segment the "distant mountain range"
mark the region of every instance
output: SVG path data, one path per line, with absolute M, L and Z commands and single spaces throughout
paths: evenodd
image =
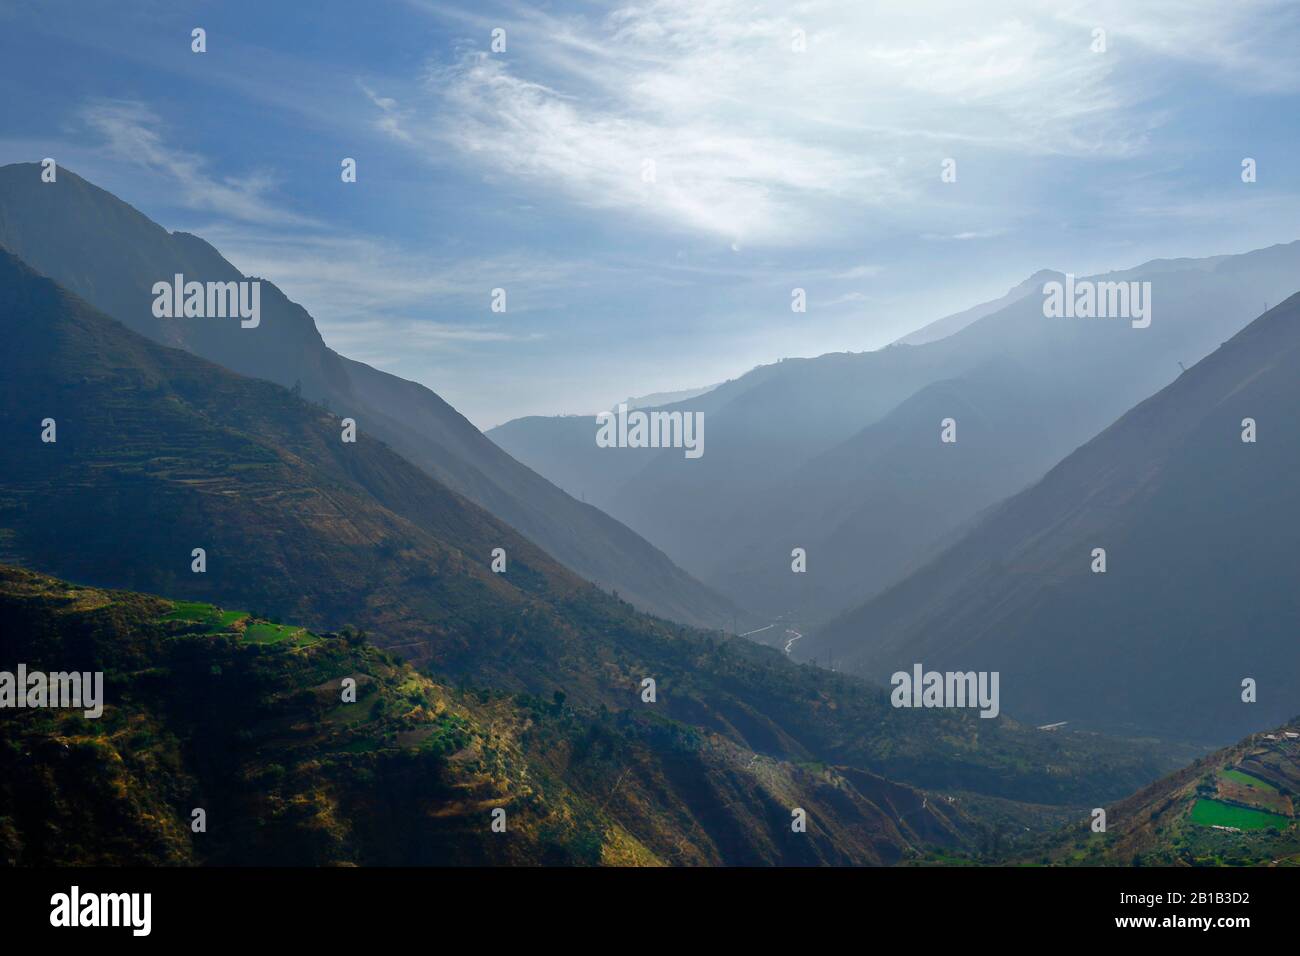
M 126 326 L 155 341 L 185 349 L 237 372 L 299 389 L 302 395 L 358 422 L 363 431 L 378 438 L 451 489 L 488 509 L 571 569 L 643 608 L 678 621 L 712 627 L 731 626 L 735 607 L 685 573 L 656 548 L 593 506 L 579 502 L 506 454 L 431 390 L 339 355 L 324 343 L 310 315 L 267 280 L 262 280 L 261 321 L 257 328 L 199 318 L 156 318 L 152 311 L 154 283 L 181 274 L 188 281 L 237 281 L 245 277 L 215 249 L 196 235 L 168 232 L 130 206 L 64 168 L 55 184 L 42 183 L 38 164 L 0 166 L 0 245 Z
M 1003 296 L 936 320 L 896 340 L 892 345 L 923 345 L 952 335 L 976 321 L 1031 295 L 1040 295 L 1045 282 L 1055 279 L 1059 276 L 1050 270 L 1044 269 L 1036 273 L 1014 287 Z
M 1047 318 L 1042 284 L 1060 273 L 1038 273 L 1004 298 L 950 318 L 922 335 L 923 345 L 896 345 L 868 353 L 841 353 L 765 365 L 696 398 L 668 407 L 704 413 L 709 441 L 703 458 L 688 461 L 676 450 L 597 448 L 594 422 L 571 418 L 515 420 L 490 431 L 489 436 L 521 461 L 628 524 L 705 582 L 761 616 L 816 624 L 879 593 L 948 544 L 987 508 L 1037 479 L 1062 458 L 1227 339 L 1272 304 L 1295 292 L 1300 269 L 1300 241 L 1244 254 L 1197 260 L 1158 260 L 1090 280 L 1151 283 L 1152 322 L 1138 329 L 1127 319 Z M 791 552 L 796 547 L 807 553 L 807 573 L 791 573 Z M 940 443 L 941 421 L 955 419 L 957 443 Z
M 717 384 L 708 386 L 667 392 L 659 392 L 637 397 L 629 397 L 622 402 L 630 408 L 654 408 L 662 405 L 676 403 L 700 396 L 717 387 Z M 610 408 L 616 408 L 618 403 L 614 403 Z
M 801 641 L 793 653 L 814 657 L 831 649 L 840 665 L 884 682 L 895 669 L 920 661 L 939 670 L 998 670 L 1006 709 L 1036 722 L 1064 720 L 1121 732 L 1152 732 L 1170 738 L 1221 742 L 1285 720 L 1300 697 L 1300 655 L 1295 651 L 1300 609 L 1296 556 L 1300 549 L 1300 361 L 1300 298 L 1299 293 L 1269 310 L 1171 383 L 1055 466 L 1040 482 L 999 505 L 938 558 L 893 588 Z M 1243 680 L 1257 684 L 1258 702 L 1243 702 Z M 1105 549 L 1106 571 L 1094 574 L 1096 548 Z M 1242 441 L 1249 428 L 1257 440 Z

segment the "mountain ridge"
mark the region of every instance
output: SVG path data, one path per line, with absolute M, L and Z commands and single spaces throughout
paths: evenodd
M 1069 735 L 1046 738 L 1003 717 L 991 722 L 969 713 L 901 713 L 889 707 L 886 694 L 857 680 L 798 666 L 774 650 L 716 632 L 698 632 L 646 616 L 563 568 L 529 541 L 360 430 L 356 444 L 342 443 L 338 418 L 268 381 L 242 377 L 189 353 L 159 345 L 127 329 L 5 253 L 0 253 L 0 326 L 11 347 L 0 355 L 0 441 L 13 452 L 0 482 L 0 559 L 96 586 L 133 589 L 216 603 L 330 632 L 351 624 L 369 631 L 375 643 L 457 680 L 512 693 L 565 694 L 575 707 L 639 708 L 646 678 L 658 684 L 653 712 L 777 759 L 851 766 L 918 787 L 968 789 L 1055 803 L 1152 779 L 1171 759 L 1148 743 Z M 57 420 L 58 441 L 41 442 L 41 419 Z M 206 548 L 206 572 L 192 574 L 192 547 Z M 489 570 L 496 547 L 506 550 L 504 574 Z
M 579 502 L 509 456 L 431 390 L 342 356 L 326 345 L 309 313 L 266 279 L 262 279 L 262 323 L 255 329 L 239 329 L 200 319 L 157 319 L 151 313 L 152 285 L 180 273 L 196 281 L 238 281 L 245 277 L 208 242 L 190 233 L 171 233 L 120 199 L 61 167 L 57 183 L 41 183 L 38 164 L 0 166 L 0 245 L 145 337 L 194 352 L 242 374 L 300 388 L 303 395 L 352 417 L 409 460 L 457 492 L 482 505 L 581 575 L 660 615 L 704 626 L 729 626 L 738 609 L 678 568 L 662 551 L 592 505 Z
M 1300 466 L 1300 441 L 1291 412 L 1300 402 L 1300 293 L 1259 317 L 1164 389 L 1147 399 L 1052 468 L 1040 481 L 992 509 L 974 528 L 922 569 L 800 642 L 798 655 L 834 649 L 838 661 L 879 680 L 905 658 L 939 666 L 976 666 L 1019 675 L 1002 686 L 1008 705 L 1032 720 L 1084 719 L 1093 725 L 1222 741 L 1283 720 L 1300 688 L 1300 669 L 1288 650 L 1288 629 L 1300 620 L 1300 604 L 1288 575 L 1300 530 L 1278 516 L 1300 514 L 1300 498 L 1284 477 Z M 1238 683 L 1248 676 L 1271 689 L 1258 705 L 1242 705 Z M 1107 574 L 1090 574 L 1091 548 L 1106 547 Z M 1258 419 L 1259 441 L 1242 442 L 1243 420 Z M 1033 640 L 1037 633 L 1053 635 L 1051 647 Z M 1122 642 L 1116 635 L 1138 635 L 1141 643 Z M 1125 662 L 1118 670 L 1102 668 L 1111 659 Z
M 51 709 L 17 711 L 0 723 L 0 862 L 10 866 L 159 865 L 534 865 L 889 865 L 933 847 L 955 849 L 968 844 L 976 826 L 959 808 L 860 770 L 812 769 L 777 760 L 757 761 L 724 739 L 646 715 L 604 713 L 551 700 L 448 685 L 367 644 L 357 632 L 316 634 L 205 604 L 88 588 L 0 564 L 0 666 L 105 673 L 107 701 L 99 719 Z M 807 833 L 793 833 L 789 820 L 796 805 L 809 815 Z M 195 833 L 190 826 L 195 807 L 203 810 L 205 829 Z M 355 703 L 343 698 L 344 680 L 356 682 Z M 507 829 L 494 832 L 498 812 Z
M 996 500 L 1015 493 L 1177 375 L 1179 367 L 1207 354 L 1260 313 L 1261 304 L 1291 295 L 1300 266 L 1300 241 L 1232 256 L 1161 261 L 1079 280 L 1152 282 L 1154 317 L 1150 328 L 1132 329 L 1126 319 L 1047 319 L 1039 296 L 1025 295 L 937 341 L 864 353 L 836 353 L 761 367 L 682 407 L 704 412 L 710 431 L 709 451 L 701 460 L 684 463 L 650 449 L 603 457 L 588 447 L 589 423 L 532 419 L 489 434 L 523 460 L 639 530 L 700 579 L 772 619 L 815 626 L 883 590 Z M 987 408 L 984 448 L 1001 448 L 999 457 L 976 456 L 954 408 Z M 937 451 L 941 420 L 957 417 L 959 437 L 941 471 L 922 467 Z M 851 517 L 852 533 L 809 532 L 831 520 L 810 520 L 807 511 Z M 790 573 L 790 551 L 798 546 L 808 554 L 807 576 Z M 903 514 L 925 518 L 913 529 L 900 519 Z M 863 561 L 858 541 L 878 550 Z M 934 391 L 941 382 L 952 405 Z

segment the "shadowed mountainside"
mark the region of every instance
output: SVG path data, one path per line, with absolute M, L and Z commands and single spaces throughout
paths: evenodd
M 794 653 L 815 655 L 831 648 L 842 665 L 878 680 L 918 660 L 939 670 L 1000 670 L 1004 707 L 1037 722 L 1069 720 L 1117 731 L 1155 733 L 1171 738 L 1220 742 L 1284 720 L 1300 696 L 1300 657 L 1295 652 L 1300 600 L 1295 584 L 1296 555 L 1300 545 L 1300 420 L 1300 293 L 1270 310 L 1176 380 L 1054 467 L 1039 483 L 993 509 L 973 530 L 921 571 L 802 641 Z M 1258 681 L 1258 703 L 1242 703 L 1242 680 Z M 1106 549 L 1107 572 L 1092 573 L 1093 548 Z M 1242 441 L 1244 419 L 1256 421 L 1257 442 Z
M 6 254 L 0 256 L 0 330 L 9 345 L 0 358 L 0 441 L 11 453 L 0 486 L 0 558 L 90 585 L 148 591 L 235 607 L 330 632 L 352 623 L 368 630 L 376 643 L 474 685 L 547 697 L 560 690 L 577 707 L 638 708 L 644 679 L 657 681 L 656 713 L 777 759 L 850 766 L 916 786 L 981 792 L 1010 799 L 1066 804 L 1100 791 L 1122 795 L 1174 765 L 1176 756 L 1156 748 L 1088 735 L 1043 735 L 1004 717 L 986 721 L 968 711 L 899 711 L 889 706 L 886 692 L 852 678 L 795 665 L 782 654 L 742 639 L 698 632 L 645 616 L 567 571 L 509 528 L 396 455 L 361 429 L 356 444 L 343 444 L 335 416 L 266 381 L 241 377 L 181 350 L 163 348 L 131 332 Z M 207 572 L 191 573 L 191 550 L 206 548 Z M 496 546 L 507 551 L 506 574 L 488 570 Z M 41 442 L 41 420 L 57 420 L 57 443 Z
M 730 625 L 734 606 L 675 566 L 663 553 L 596 508 L 578 501 L 510 457 L 431 390 L 346 358 L 326 346 L 309 313 L 264 279 L 261 286 L 261 323 L 256 329 L 204 318 L 154 318 L 152 285 L 181 273 L 187 281 L 236 281 L 245 278 L 209 244 L 189 233 L 170 233 L 125 203 L 63 168 L 54 184 L 41 183 L 38 164 L 0 166 L 0 245 L 121 323 L 155 341 L 185 349 L 239 373 L 302 389 L 301 394 L 351 418 L 445 485 L 482 506 L 532 540 L 572 570 L 652 612 L 680 621 L 711 627 Z

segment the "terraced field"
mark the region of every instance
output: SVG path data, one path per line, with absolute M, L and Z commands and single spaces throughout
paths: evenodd
M 1217 782 L 1217 797 L 1224 803 L 1246 806 L 1285 818 L 1295 816 L 1291 798 L 1272 783 L 1236 768 L 1232 768 L 1221 772 Z
M 1108 827 L 1105 833 L 1092 833 L 1083 817 L 1064 828 L 1033 853 L 1019 858 L 1024 863 L 1082 865 L 1233 865 L 1300 866 L 1300 819 L 1294 803 L 1300 793 L 1300 721 L 1299 717 L 1273 733 L 1256 733 L 1235 745 L 1205 757 L 1116 804 L 1107 806 Z
M 1245 831 L 1271 828 L 1280 830 L 1290 824 L 1291 820 L 1280 815 L 1259 810 L 1225 803 L 1217 800 L 1201 798 L 1197 800 L 1192 809 L 1190 817 L 1192 822 L 1206 826 L 1225 826 Z
M 177 601 L 174 608 L 161 618 L 162 620 L 188 622 L 219 630 L 227 629 L 238 622 L 249 617 L 248 611 L 225 611 L 205 602 Z
M 158 619 L 163 622 L 179 622 L 197 625 L 193 633 L 210 634 L 227 633 L 249 643 L 268 645 L 286 643 L 291 646 L 308 646 L 322 639 L 304 627 L 280 624 L 256 618 L 245 611 L 225 610 L 205 602 L 177 601 L 173 609 Z

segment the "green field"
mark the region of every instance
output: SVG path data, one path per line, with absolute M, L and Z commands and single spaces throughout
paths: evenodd
M 222 610 L 211 604 L 202 602 L 176 601 L 172 611 L 163 616 L 162 620 L 189 622 L 203 625 L 214 630 L 226 630 L 236 622 L 249 616 L 247 612 L 239 611 Z
M 285 643 L 297 647 L 305 646 L 316 642 L 321 639 L 303 627 L 278 624 L 253 619 L 249 612 L 241 611 L 223 610 L 211 603 L 183 601 L 175 601 L 172 610 L 161 618 L 165 621 L 173 621 L 197 625 L 196 633 L 238 632 L 237 623 L 245 622 L 242 632 L 243 640 L 251 643 L 269 645 Z
M 217 610 L 211 603 L 178 601 L 174 605 L 174 609 L 163 617 L 163 620 L 194 621 L 204 621 L 213 616 Z
M 1255 830 L 1271 828 L 1284 829 L 1291 821 L 1283 816 L 1263 811 L 1239 807 L 1210 799 L 1201 798 L 1197 800 L 1192 809 L 1190 817 L 1192 822 L 1205 826 L 1229 826 L 1244 830 Z
M 298 645 L 313 643 L 318 639 L 305 628 L 261 622 L 249 624 L 244 631 L 244 639 L 249 642 L 263 644 L 276 644 L 288 641 L 293 644 Z

